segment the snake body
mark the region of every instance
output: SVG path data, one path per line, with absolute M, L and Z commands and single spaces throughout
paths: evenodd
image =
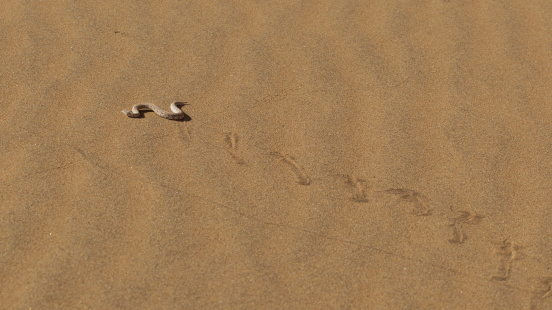
M 178 102 L 174 102 L 169 106 L 173 113 L 164 110 L 160 108 L 156 105 L 151 103 L 147 103 L 137 104 L 132 107 L 132 110 L 123 110 L 122 113 L 132 118 L 136 118 L 141 116 L 140 109 L 146 110 L 150 110 L 154 112 L 161 117 L 172 120 L 179 120 L 184 119 L 187 115 L 175 104 Z

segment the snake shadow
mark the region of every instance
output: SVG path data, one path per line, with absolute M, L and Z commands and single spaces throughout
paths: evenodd
M 184 113 L 184 118 L 180 119 L 172 119 L 171 121 L 183 122 L 187 122 L 192 120 L 192 119 L 188 114 L 183 111 Z M 139 118 L 145 118 L 145 114 L 150 112 L 153 113 L 153 111 L 145 110 L 141 110 L 140 116 L 136 117 Z M 190 105 L 186 102 L 175 102 L 176 106 L 182 109 L 183 106 Z

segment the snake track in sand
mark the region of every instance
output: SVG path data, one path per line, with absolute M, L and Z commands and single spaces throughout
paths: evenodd
M 147 103 L 137 104 L 132 107 L 132 110 L 123 110 L 122 113 L 132 118 L 137 118 L 141 116 L 140 110 L 150 110 L 154 112 L 161 117 L 171 120 L 182 120 L 188 116 L 176 105 L 179 102 L 174 102 L 169 106 L 173 113 L 164 110 L 160 108 L 156 105 L 151 103 Z

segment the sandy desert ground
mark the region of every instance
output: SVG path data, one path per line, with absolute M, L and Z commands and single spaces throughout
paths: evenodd
M 285 1 L 5 0 L 0 2 L 0 298 L 0 309 L 552 309 L 552 3 L 548 0 L 471 0 Z M 182 102 L 184 121 L 166 120 L 149 111 L 140 118 L 129 118 L 120 112 L 142 102 L 152 102 L 167 110 L 171 102 Z

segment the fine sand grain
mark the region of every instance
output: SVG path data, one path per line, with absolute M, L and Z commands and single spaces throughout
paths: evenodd
M 0 123 L 0 309 L 552 309 L 552 4 L 543 0 L 468 1 L 450 0 L 414 1 L 212 1 L 0 0 L 0 97 L 3 102 Z M 120 112 L 142 102 L 154 102 L 164 109 L 171 102 L 186 102 L 176 114 L 180 121 L 169 121 L 150 112 L 139 118 L 128 118 Z

